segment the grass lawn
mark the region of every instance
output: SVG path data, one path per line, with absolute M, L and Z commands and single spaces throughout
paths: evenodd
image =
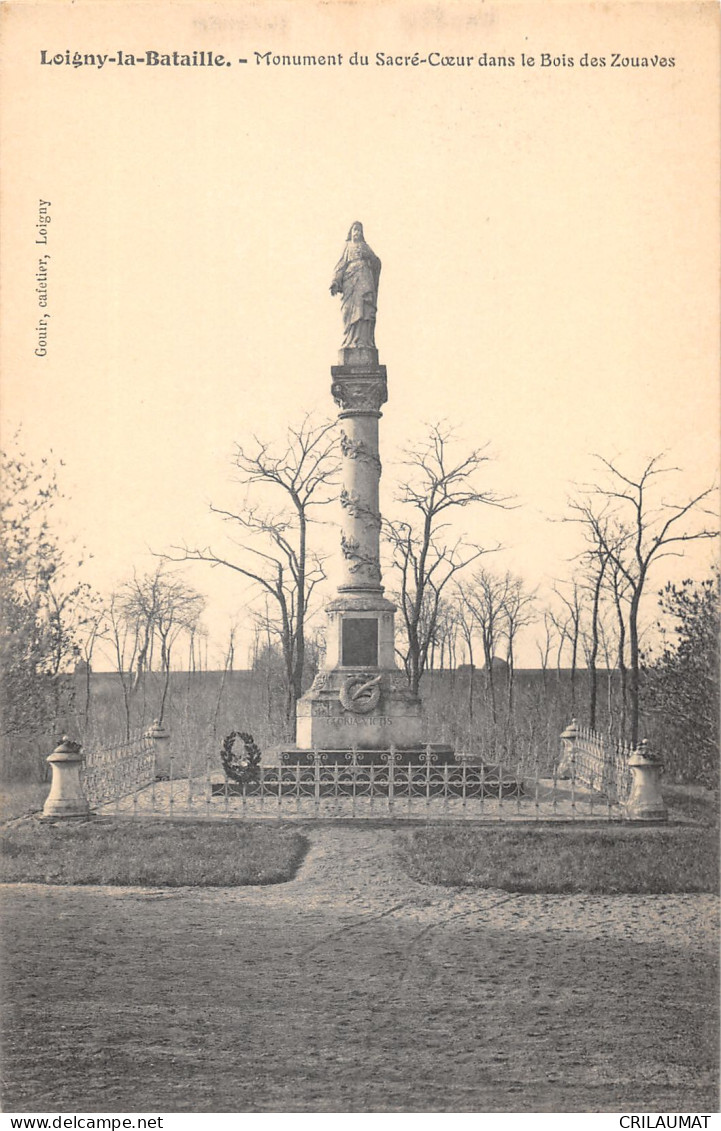
M 589 828 L 547 827 L 539 828 L 500 827 L 464 829 L 423 829 L 397 837 L 396 848 L 401 865 L 410 877 L 422 883 L 487 888 L 526 893 L 561 893 L 586 892 L 595 894 L 713 892 L 719 888 L 719 850 L 718 831 L 712 828 L 686 827 L 599 827 Z
M 670 783 L 662 783 L 662 790 L 663 797 L 669 812 L 669 818 L 673 820 L 691 821 L 709 825 L 719 825 L 719 795 L 717 790 L 713 790 L 697 785 L 686 785 Z
M 27 781 L 1 781 L 0 786 L 0 822 L 41 810 L 50 789 L 50 782 L 42 783 Z
M 292 879 L 305 853 L 308 841 L 301 834 L 286 826 L 270 828 L 254 825 L 151 822 L 104 820 L 47 824 L 31 817 L 5 829 L 0 840 L 0 881 L 63 884 L 92 884 L 174 886 L 224 886 L 274 884 Z

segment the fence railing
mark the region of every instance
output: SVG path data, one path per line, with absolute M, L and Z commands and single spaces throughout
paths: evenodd
M 620 819 L 624 814 L 606 798 L 578 784 L 573 777 L 565 781 L 542 769 L 538 762 L 518 773 L 499 763 L 480 762 L 460 757 L 457 763 L 435 762 L 433 753 L 422 755 L 411 763 L 401 752 L 378 752 L 370 762 L 368 752 L 346 751 L 309 751 L 302 761 L 259 766 L 241 780 L 234 780 L 213 766 L 212 755 L 199 756 L 190 767 L 179 760 L 177 777 L 175 760 L 171 756 L 167 776 L 99 808 L 109 815 L 134 817 L 161 816 L 203 819 L 354 819 L 375 818 L 468 821 Z
M 80 772 L 81 785 L 88 803 L 93 807 L 128 795 L 149 785 L 155 778 L 155 743 L 150 733 L 138 732 L 127 739 L 102 747 L 92 747 L 88 752 Z
M 278 804 L 311 802 L 315 813 L 319 814 L 324 802 L 348 802 L 349 816 L 355 816 L 360 807 L 378 802 L 393 816 L 399 806 L 410 809 L 420 804 L 458 802 L 463 809 L 469 802 L 506 801 L 523 797 L 523 781 L 499 764 L 474 766 L 470 764 L 437 763 L 435 753 L 421 753 L 417 761 L 409 762 L 400 751 L 379 752 L 370 762 L 367 752 L 349 751 L 313 751 L 303 762 L 283 763 L 277 766 L 259 766 L 256 772 L 241 781 L 225 780 L 212 782 L 211 798 L 240 798 L 242 802 L 267 800 Z
M 50 817 L 87 815 L 88 809 L 116 815 L 218 818 L 357 818 L 383 816 L 394 818 L 528 820 L 638 819 L 663 820 L 667 816 L 658 785 L 661 767 L 643 745 L 634 751 L 572 723 L 562 735 L 562 760 L 549 771 L 538 760 L 517 770 L 461 754 L 453 761 L 440 760 L 430 746 L 413 757 L 398 751 L 306 751 L 283 755 L 278 764 L 262 764 L 228 775 L 214 767 L 214 752 L 207 750 L 197 764 L 172 757 L 169 734 L 157 725 L 127 741 L 91 751 L 84 763 L 79 745 L 66 738 L 48 760 L 53 767 L 53 785 L 43 814 Z
M 634 750 L 630 744 L 607 735 L 601 735 L 587 727 L 579 726 L 575 742 L 575 776 L 578 783 L 605 795 L 613 802 L 621 804 L 627 799 L 631 785 L 631 771 L 629 765 L 629 760 Z
M 572 778 L 579 786 L 605 797 L 610 805 L 621 806 L 626 817 L 636 820 L 666 820 L 668 813 L 661 792 L 660 781 L 663 768 L 661 761 L 649 750 L 647 741 L 643 740 L 635 747 L 628 743 L 578 725 L 575 718 L 561 735 L 562 753 L 556 773 L 562 779 Z

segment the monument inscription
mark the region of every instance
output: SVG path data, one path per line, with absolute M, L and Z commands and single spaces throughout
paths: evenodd
M 378 621 L 374 619 L 350 617 L 342 619 L 342 666 L 378 666 Z

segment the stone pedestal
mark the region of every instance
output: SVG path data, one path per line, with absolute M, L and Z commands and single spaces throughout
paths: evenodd
M 171 776 L 171 766 L 172 756 L 170 746 L 170 733 L 156 719 L 146 732 L 146 736 L 153 741 L 154 753 L 154 774 L 155 780 L 168 780 L 172 777 L 181 776 L 181 768 L 176 763 Z
M 562 750 L 561 757 L 556 770 L 556 777 L 559 779 L 571 779 L 574 777 L 575 761 L 575 743 L 578 736 L 578 728 L 576 720 L 574 718 L 561 736 Z
M 668 812 L 661 793 L 660 782 L 663 767 L 659 761 L 648 757 L 646 751 L 646 744 L 644 740 L 629 758 L 628 764 L 632 777 L 631 789 L 625 807 L 625 817 L 630 820 L 664 821 L 668 819 Z
M 84 793 L 80 778 L 80 771 L 83 760 L 80 744 L 74 742 L 64 735 L 62 742 L 47 759 L 52 771 L 51 789 L 42 812 L 42 818 L 86 818 L 89 813 L 89 805 Z

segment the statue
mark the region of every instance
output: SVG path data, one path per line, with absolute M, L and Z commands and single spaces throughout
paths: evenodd
M 362 223 L 356 221 L 351 226 L 343 254 L 336 267 L 330 290 L 331 295 L 342 294 L 341 306 L 345 332 L 341 348 L 375 348 L 374 332 L 376 316 L 378 287 L 381 263 L 364 239 Z

